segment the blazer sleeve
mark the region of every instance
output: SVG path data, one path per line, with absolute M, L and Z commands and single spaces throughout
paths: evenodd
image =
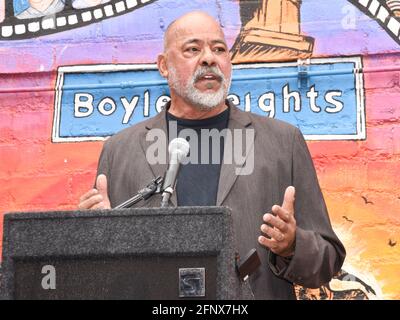
M 109 145 L 108 141 L 110 140 L 106 140 L 103 145 L 103 147 L 99 158 L 97 171 L 97 175 L 96 177 L 100 174 L 104 174 L 109 179 L 110 166 L 109 155 L 110 151 L 109 150 Z
M 271 269 L 276 275 L 289 281 L 310 288 L 316 288 L 328 283 L 337 272 L 341 269 L 346 253 L 343 245 L 334 232 L 331 225 L 326 206 L 318 181 L 313 162 L 306 143 L 301 132 L 296 127 L 294 134 L 292 152 L 292 185 L 296 188 L 295 201 L 295 215 L 297 226 L 295 244 L 295 252 L 290 260 L 286 260 L 270 252 L 269 257 L 269 264 Z
M 103 174 L 106 176 L 107 180 L 108 196 L 110 197 L 111 178 L 110 173 L 111 164 L 109 159 L 110 149 L 108 139 L 104 142 L 102 150 L 99 157 L 97 168 L 97 172 L 94 183 L 93 187 L 96 188 L 96 182 L 98 175 Z

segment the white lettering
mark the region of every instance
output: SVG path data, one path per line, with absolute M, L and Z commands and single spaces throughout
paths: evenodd
M 162 110 L 162 109 L 166 104 L 168 102 L 171 100 L 169 96 L 163 95 L 159 97 L 156 102 L 156 110 L 159 114 Z
M 74 116 L 78 118 L 86 117 L 90 116 L 93 112 L 93 101 L 94 99 L 92 95 L 87 93 L 76 93 L 74 97 Z M 86 100 L 81 101 L 81 98 L 86 98 Z M 81 111 L 81 109 L 83 109 L 86 111 Z
M 150 102 L 149 96 L 149 92 L 147 89 L 144 94 L 144 114 L 143 112 L 144 117 L 148 117 L 149 115 L 150 104 L 149 100 Z
M 158 163 L 165 164 L 167 163 L 167 138 L 165 133 L 162 129 L 154 128 L 156 129 L 149 130 L 146 136 L 146 141 L 153 141 L 153 143 L 147 148 L 146 153 L 146 158 L 149 164 L 153 165 Z
M 300 93 L 296 91 L 290 92 L 289 91 L 289 86 L 287 83 L 283 89 L 283 95 L 284 103 L 283 112 L 287 113 L 290 112 L 290 99 L 293 98 L 295 102 L 295 104 L 294 111 L 298 112 L 301 111 L 301 98 Z
M 258 106 L 262 111 L 267 112 L 269 117 L 272 118 L 274 118 L 275 114 L 275 96 L 273 92 L 269 92 L 260 96 L 260 97 L 258 100 Z M 269 100 L 269 104 L 267 106 L 265 103 L 266 100 Z
M 115 112 L 116 108 L 116 105 L 113 99 L 111 98 L 106 98 L 102 99 L 98 106 L 98 109 L 100 113 L 106 116 L 110 115 Z M 109 110 L 106 109 L 105 106 L 107 104 L 111 106 Z
M 251 111 L 251 97 L 250 93 L 247 93 L 245 96 L 245 106 L 244 111 L 249 112 Z
M 341 21 L 342 28 L 346 30 L 355 30 L 357 26 L 356 21 L 357 23 L 357 17 L 356 10 L 357 10 L 355 6 L 349 4 L 344 6 L 343 5 L 341 12 L 345 15 Z
M 327 106 L 327 108 L 325 110 L 326 112 L 331 113 L 336 113 L 340 112 L 343 108 L 344 106 L 343 102 L 334 99 L 334 97 L 340 97 L 342 96 L 342 92 L 340 91 L 330 91 L 329 93 L 328 91 L 325 97 L 326 102 L 330 103 L 335 106 L 333 107 Z
M 121 101 L 125 110 L 125 112 L 124 117 L 122 122 L 123 124 L 127 124 L 129 121 L 137 105 L 139 98 L 138 96 L 134 96 L 130 102 L 124 97 L 121 98 Z
M 238 95 L 234 94 L 229 94 L 227 97 L 227 99 L 231 101 L 235 106 L 239 106 L 240 104 L 240 99 Z
M 41 273 L 46 275 L 42 278 L 41 285 L 44 290 L 55 290 L 56 288 L 56 270 L 54 266 L 50 265 L 46 265 L 42 267 Z
M 310 107 L 313 112 L 319 113 L 321 110 L 321 108 L 316 104 L 316 100 L 319 94 L 319 92 L 317 91 L 315 91 L 315 85 L 313 85 L 307 93 L 307 97 L 309 98 L 310 102 Z

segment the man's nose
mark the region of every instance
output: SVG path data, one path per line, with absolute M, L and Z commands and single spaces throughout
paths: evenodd
M 201 63 L 202 66 L 215 66 L 216 64 L 216 62 L 214 54 L 210 48 L 205 48 L 202 54 L 200 63 Z

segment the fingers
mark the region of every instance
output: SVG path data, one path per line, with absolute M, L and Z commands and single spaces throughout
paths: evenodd
M 98 190 L 94 189 L 91 189 L 91 190 L 87 192 L 83 195 L 81 196 L 79 201 L 82 202 L 97 194 L 98 194 Z
M 108 209 L 108 208 L 104 202 L 105 201 L 102 201 L 98 203 L 90 208 L 90 209 L 95 210 L 101 210 Z
M 104 174 L 100 174 L 97 178 L 96 181 L 96 188 L 103 197 L 108 197 L 107 192 L 107 179 L 105 175 Z
M 289 211 L 277 205 L 274 205 L 272 208 L 272 213 L 273 213 L 281 219 L 287 223 L 291 221 L 291 217 L 293 216 Z
M 295 192 L 295 188 L 292 186 L 290 186 L 286 188 L 283 201 L 282 208 L 286 210 L 291 214 L 293 215 L 294 213 Z
M 295 238 L 295 226 L 293 229 L 288 227 L 288 229 L 286 233 L 281 232 L 280 230 L 275 227 L 271 227 L 265 224 L 261 225 L 261 230 L 266 236 L 258 236 L 258 242 L 262 245 L 269 249 L 274 253 L 278 255 L 284 256 L 288 256 L 294 254 Z
M 81 200 L 78 206 L 79 209 L 95 209 L 95 207 L 101 203 L 104 199 L 103 197 L 97 190 L 93 189 L 80 198 L 82 199 Z
M 292 185 L 286 188 L 283 201 L 282 206 L 276 205 L 272 206 L 272 214 L 270 213 L 264 214 L 263 221 L 266 223 L 261 225 L 261 231 L 267 236 L 261 236 L 258 238 L 258 242 L 269 249 L 276 254 L 285 256 L 294 253 L 296 226 L 296 221 L 294 215 L 295 189 Z
M 279 217 L 274 216 L 271 214 L 268 213 L 263 216 L 264 223 L 265 222 L 273 227 L 277 228 L 278 229 L 283 233 L 287 231 L 288 227 L 286 222 L 278 216 Z
M 279 230 L 275 228 L 273 228 L 265 224 L 263 224 L 260 229 L 261 229 L 262 232 L 270 237 L 270 238 L 275 240 L 279 242 L 284 240 L 285 238 L 284 233 L 283 233 Z
M 88 192 L 81 196 L 78 206 L 79 210 L 90 209 L 110 209 L 110 203 L 107 192 L 107 179 L 104 174 L 100 174 L 96 180 L 96 188 L 88 191 Z
M 272 250 L 271 251 L 275 252 L 278 248 L 279 246 L 276 240 L 272 239 L 269 239 L 263 236 L 259 236 L 258 238 L 258 242 L 262 245 L 267 247 Z

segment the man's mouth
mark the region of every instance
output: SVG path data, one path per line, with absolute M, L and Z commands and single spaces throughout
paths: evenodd
M 216 81 L 220 82 L 222 81 L 221 77 L 215 74 L 209 73 L 206 74 L 201 76 L 197 78 L 197 81 L 205 80 L 206 81 Z

